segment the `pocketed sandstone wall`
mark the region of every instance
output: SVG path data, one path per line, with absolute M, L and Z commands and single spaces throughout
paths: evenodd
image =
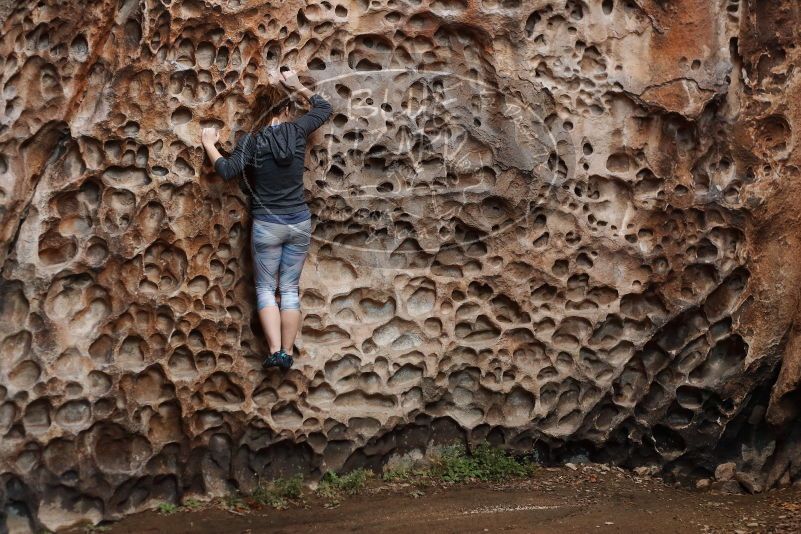
M 728 459 L 763 486 L 785 485 L 799 478 L 799 232 L 798 73 L 799 9 L 793 1 L 460 0 L 288 2 L 126 0 L 85 2 L 47 0 L 36 4 L 19 3 L 5 21 L 0 42 L 0 436 L 0 520 L 13 530 L 112 518 L 188 494 L 214 495 L 252 487 L 260 477 L 381 465 L 434 444 L 462 438 L 536 451 L 545 459 L 586 456 L 631 466 L 657 463 L 673 476 L 705 475 Z M 225 183 L 214 175 L 198 143 L 201 126 L 218 125 L 226 148 L 252 124 L 254 93 L 279 64 L 295 67 L 334 105 L 334 116 L 311 138 L 305 184 L 315 220 L 312 250 L 301 281 L 304 322 L 297 367 L 286 375 L 259 368 L 265 347 L 253 306 L 247 181 Z

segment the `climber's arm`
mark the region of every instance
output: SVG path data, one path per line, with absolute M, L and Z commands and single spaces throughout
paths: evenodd
M 315 93 L 308 98 L 313 107 L 309 111 L 295 121 L 296 124 L 301 127 L 305 134 L 307 136 L 322 125 L 332 114 L 332 106 L 326 99 L 317 93 Z
M 294 121 L 303 131 L 306 136 L 318 128 L 329 118 L 332 113 L 332 106 L 327 100 L 317 93 L 313 93 L 300 82 L 296 74 L 293 70 L 281 72 L 281 80 L 287 89 L 292 90 L 300 94 L 309 101 L 312 106 L 310 110 L 298 119 Z
M 232 154 L 228 157 L 223 157 L 216 146 L 219 136 L 215 128 L 204 128 L 202 132 L 202 142 L 208 156 L 216 171 L 223 179 L 228 180 L 240 175 L 253 154 L 254 144 L 252 137 L 248 134 L 242 137 L 237 143 Z

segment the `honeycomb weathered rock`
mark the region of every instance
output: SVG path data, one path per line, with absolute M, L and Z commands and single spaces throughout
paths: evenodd
M 392 458 L 465 435 L 557 458 L 584 454 L 632 466 L 656 462 L 676 474 L 709 474 L 726 459 L 767 487 L 796 481 L 801 463 L 799 288 L 799 126 L 799 7 L 791 0 L 764 2 L 729 0 L 428 0 L 273 2 L 173 0 L 45 0 L 17 6 L 4 22 L 0 46 L 0 265 L 0 523 L 18 531 L 114 517 L 188 494 L 217 494 L 254 485 L 258 476 L 382 465 Z M 298 367 L 285 376 L 259 368 L 264 346 L 253 304 L 246 182 L 226 183 L 214 176 L 198 142 L 202 126 L 219 125 L 227 148 L 255 120 L 250 109 L 270 66 L 298 68 L 334 106 L 333 118 L 312 136 L 306 181 L 315 224 L 312 250 L 301 281 L 304 322 Z

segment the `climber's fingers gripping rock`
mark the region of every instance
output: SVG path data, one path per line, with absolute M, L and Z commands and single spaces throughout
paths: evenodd
M 207 144 L 216 144 L 219 140 L 219 134 L 216 128 L 211 127 L 207 127 L 202 129 L 201 135 L 201 139 L 204 145 Z
M 296 72 L 292 69 L 287 69 L 287 70 L 280 72 L 282 78 L 281 80 L 284 85 L 288 87 L 293 88 L 297 87 L 300 83 Z

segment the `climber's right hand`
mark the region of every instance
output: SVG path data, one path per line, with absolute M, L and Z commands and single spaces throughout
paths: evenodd
M 281 76 L 281 80 L 284 85 L 291 88 L 303 87 L 299 80 L 296 72 L 291 69 L 280 72 Z
M 211 127 L 207 127 L 202 129 L 201 136 L 202 143 L 205 145 L 215 145 L 219 140 L 219 134 L 216 128 Z

